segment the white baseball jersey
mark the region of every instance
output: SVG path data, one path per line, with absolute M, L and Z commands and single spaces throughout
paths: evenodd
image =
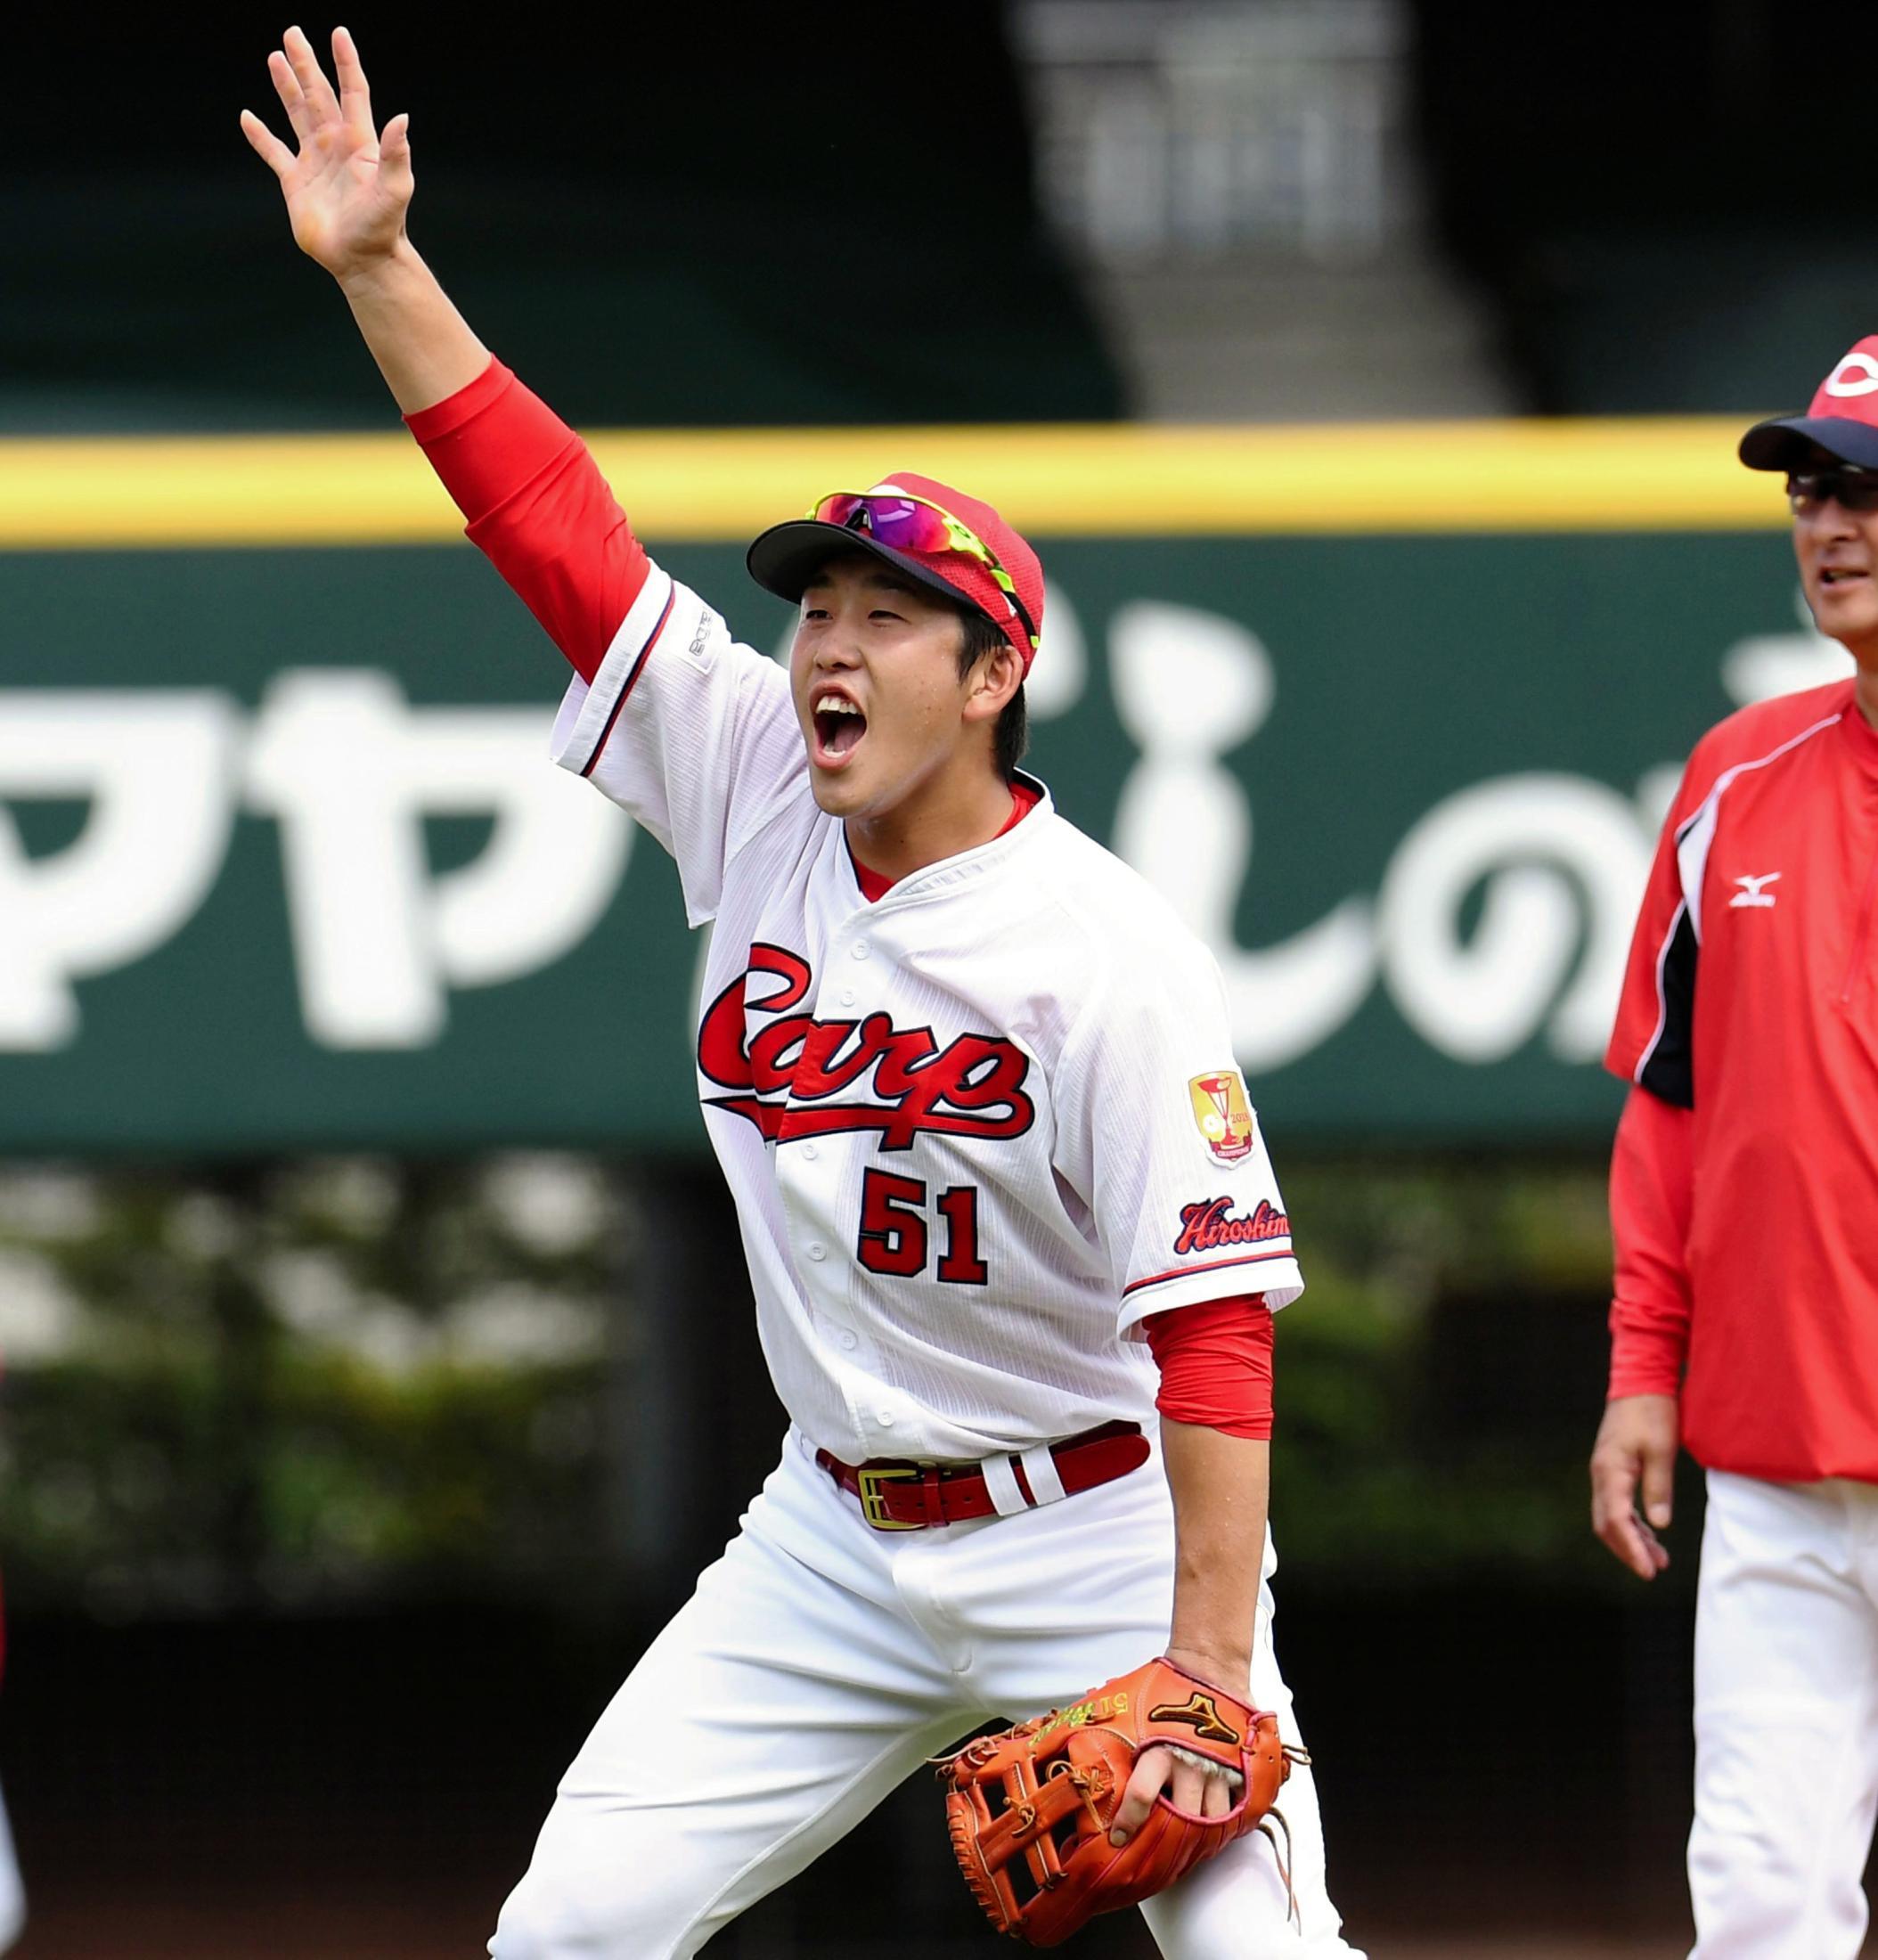
M 1211 955 L 1143 879 L 1056 813 L 1047 798 L 1001 837 L 911 874 L 871 904 L 861 893 L 842 824 L 816 805 L 786 672 L 732 637 L 718 614 L 655 567 L 592 684 L 573 682 L 555 727 L 555 757 L 628 810 L 675 858 L 691 924 L 714 921 L 696 1049 L 705 1123 L 736 1201 L 766 1359 L 782 1401 L 804 1435 L 842 1458 L 979 1459 L 1022 1451 L 1113 1419 L 1150 1420 L 1157 1378 L 1138 1323 L 1179 1304 L 1258 1292 L 1276 1309 L 1302 1291 L 1283 1205 L 1232 1055 L 1224 990 Z

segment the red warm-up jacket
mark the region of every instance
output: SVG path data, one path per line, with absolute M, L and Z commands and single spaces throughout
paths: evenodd
M 1878 1482 L 1878 731 L 1861 715 L 1849 681 L 1749 707 L 1716 727 L 1698 744 L 1666 822 L 1637 929 L 1606 1066 L 1635 1084 L 1618 1133 L 1612 1170 L 1612 1215 L 1616 1250 L 1611 1394 L 1680 1392 L 1684 1441 L 1704 1466 L 1779 1482 L 1841 1477 Z

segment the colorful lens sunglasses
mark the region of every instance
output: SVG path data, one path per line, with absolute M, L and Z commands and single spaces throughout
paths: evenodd
M 1039 647 L 1040 634 L 1011 578 L 990 548 L 969 527 L 938 505 L 904 492 L 887 493 L 837 493 L 822 497 L 808 512 L 812 519 L 868 534 L 889 548 L 924 553 L 957 552 L 979 561 L 1000 588 L 1013 614 L 1025 628 L 1033 654 Z

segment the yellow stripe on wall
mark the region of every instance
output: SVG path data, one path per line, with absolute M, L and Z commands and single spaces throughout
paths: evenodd
M 864 487 L 896 468 L 914 469 L 970 490 L 1037 536 L 1744 530 L 1783 527 L 1788 519 L 1777 478 L 1743 470 L 1734 455 L 1745 417 L 1272 427 L 1101 425 L 596 433 L 591 445 L 639 531 L 650 541 L 742 540 L 831 489 Z M 409 438 L 392 434 L 0 440 L 0 550 L 377 545 L 437 542 L 458 536 L 461 522 Z

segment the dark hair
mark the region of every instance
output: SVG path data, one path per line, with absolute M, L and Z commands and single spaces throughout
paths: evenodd
M 993 760 L 1001 776 L 1008 781 L 1013 778 L 1028 746 L 1027 706 L 1022 683 L 1001 712 L 994 730 Z M 988 615 L 975 609 L 962 614 L 963 631 L 958 657 L 959 679 L 964 680 L 982 658 L 1009 644 L 1007 634 Z

